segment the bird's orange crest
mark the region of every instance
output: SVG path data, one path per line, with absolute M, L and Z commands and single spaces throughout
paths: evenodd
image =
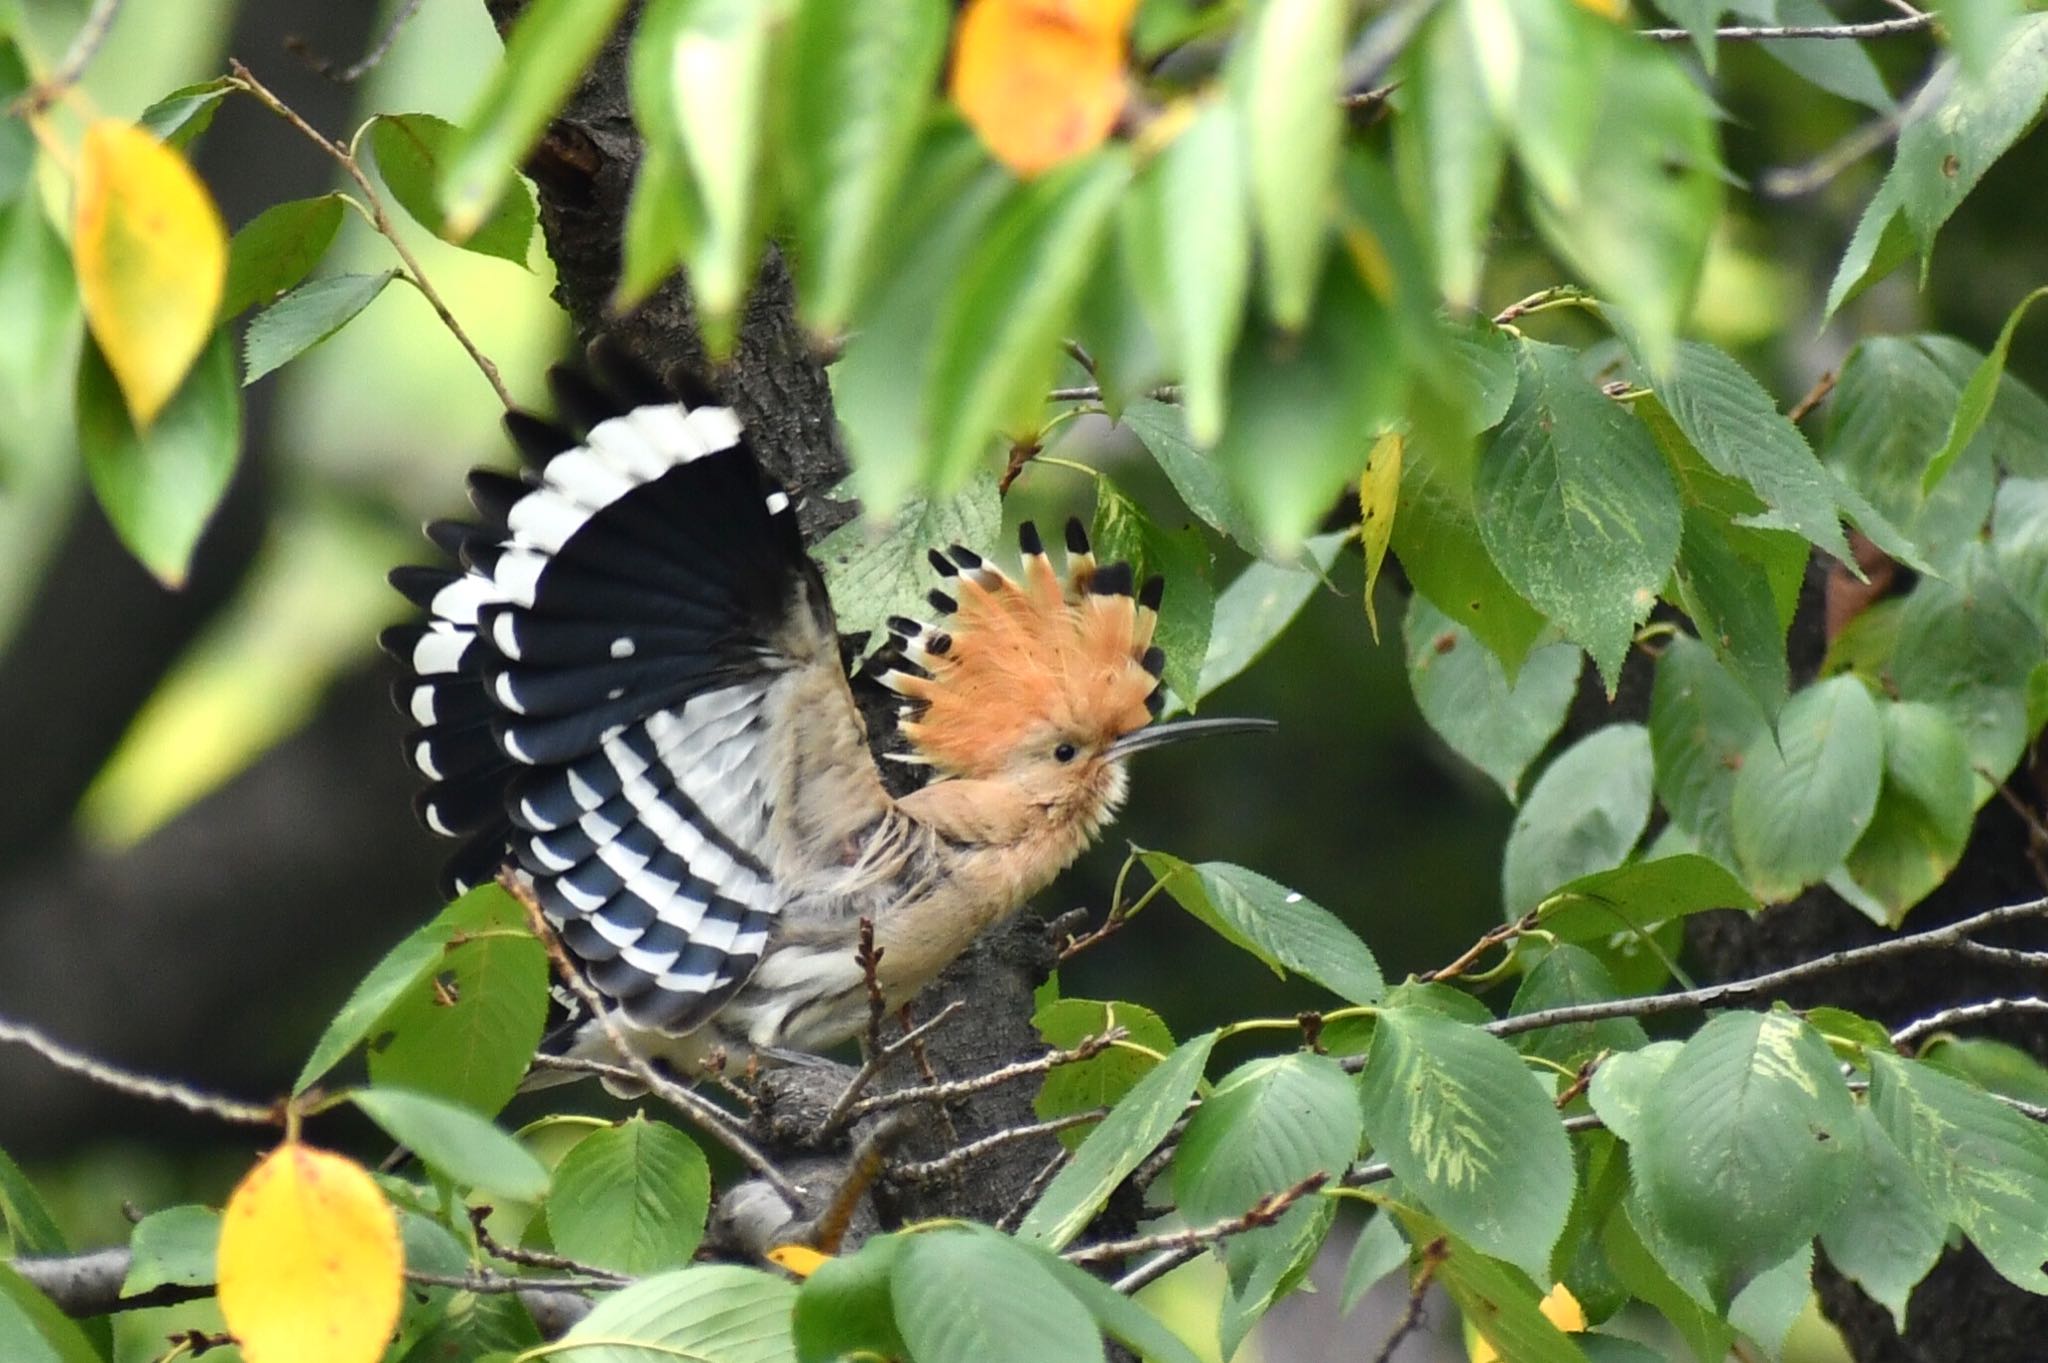
M 926 762 L 949 776 L 991 776 L 1024 746 L 1070 741 L 1100 748 L 1148 724 L 1161 708 L 1163 653 L 1151 643 L 1164 584 L 1156 576 L 1135 592 L 1129 563 L 1097 564 L 1078 520 L 1067 525 L 1067 573 L 1064 583 L 1055 572 L 1033 524 L 1021 526 L 1022 582 L 960 545 L 929 556 L 946 585 L 929 596 L 940 620 L 930 625 L 899 617 L 890 620 L 893 648 L 879 680 L 906 699 L 900 729 L 915 750 L 909 760 Z

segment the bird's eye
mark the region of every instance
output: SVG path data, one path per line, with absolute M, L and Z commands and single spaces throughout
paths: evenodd
M 1077 754 L 1076 745 L 1070 742 L 1062 742 L 1054 750 L 1053 754 L 1057 762 L 1064 763 L 1072 761 Z

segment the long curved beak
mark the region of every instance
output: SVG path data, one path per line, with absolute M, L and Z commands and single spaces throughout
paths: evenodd
M 1110 745 L 1104 756 L 1113 759 L 1120 759 L 1136 752 L 1188 738 L 1234 733 L 1269 732 L 1279 727 L 1276 721 L 1262 718 L 1219 717 L 1183 719 L 1153 724 L 1125 735 Z

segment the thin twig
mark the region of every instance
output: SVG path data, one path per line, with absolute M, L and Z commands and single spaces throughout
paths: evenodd
M 35 84 L 14 101 L 6 112 L 7 117 L 33 118 L 43 113 L 80 79 L 103 45 L 119 13 L 122 0 L 96 0 L 57 67 L 42 81 Z
M 996 1149 L 1018 1141 L 1051 1134 L 1103 1118 L 1110 1111 L 1106 1106 L 1033 1123 L 1002 1129 L 952 1149 L 946 1155 L 925 1161 L 897 1166 L 890 1171 L 892 1178 L 902 1182 L 922 1182 L 957 1172 L 968 1164 Z
M 1013 1232 L 1020 1224 L 1054 1177 L 1066 1166 L 1072 1153 L 1062 1146 L 1033 1177 L 1008 1211 L 996 1222 L 995 1229 L 1004 1232 Z
M 1115 1027 L 1099 1035 L 1085 1039 L 1072 1048 L 1017 1062 L 965 1079 L 920 1085 L 873 1096 L 855 1103 L 847 1115 L 850 1119 L 919 1102 L 942 1101 L 968 1096 L 1019 1078 L 1045 1073 L 1054 1068 L 1090 1059 L 1128 1036 L 1126 1029 Z
M 1744 979 L 1674 993 L 1572 1005 L 1499 1019 L 1485 1028 L 1498 1038 L 1573 1023 L 1597 1022 L 1613 1018 L 1656 1016 L 1671 1012 L 1712 1008 L 1739 1003 L 1823 975 L 1907 954 L 1955 945 L 1972 933 L 2007 923 L 2040 917 L 2048 911 L 2048 898 L 1992 909 L 1944 926 L 1859 948 L 1829 953 L 1816 959 Z M 1353 1072 L 1363 1067 L 1364 1057 L 1346 1057 L 1345 1067 Z
M 530 888 L 514 872 L 502 872 L 499 883 L 522 905 L 536 938 L 541 942 L 558 975 L 600 1025 L 627 1068 L 627 1077 L 684 1113 L 727 1148 L 796 1209 L 802 1205 L 802 1191 L 736 1128 L 724 1110 L 660 1073 L 631 1044 L 603 999 L 582 975 L 559 942 Z M 549 1068 L 582 1069 L 598 1074 L 617 1067 L 601 1067 L 601 1062 L 562 1063 L 570 1058 L 557 1056 Z
M 1094 385 L 1057 388 L 1050 390 L 1046 399 L 1051 402 L 1101 402 L 1103 398 L 1101 387 Z M 1163 385 L 1148 390 L 1145 396 L 1161 402 L 1176 403 L 1180 401 L 1181 389 L 1176 385 Z
M 494 1210 L 490 1205 L 476 1205 L 468 1208 L 468 1216 L 480 1248 L 493 1257 L 505 1262 L 527 1267 L 536 1267 L 559 1271 L 590 1279 L 612 1279 L 622 1284 L 630 1280 L 625 1276 L 557 1254 L 501 1244 L 489 1232 L 485 1223 Z
M 1837 381 L 1837 373 L 1831 369 L 1822 373 L 1808 391 L 1787 413 L 1787 419 L 1796 424 L 1804 419 L 1833 391 Z
M 611 1291 L 631 1284 L 635 1279 L 610 1276 L 515 1277 L 496 1273 L 488 1269 L 478 1268 L 462 1274 L 446 1274 L 417 1270 L 407 1270 L 404 1275 L 407 1281 L 422 1285 L 454 1288 L 482 1294 L 509 1294 L 531 1291 Z
M 1766 41 L 1816 39 L 1827 40 L 1855 40 L 1903 35 L 1926 30 L 1934 24 L 1934 13 L 1916 12 L 1894 19 L 1835 25 L 1785 25 L 1724 27 L 1713 30 L 1717 41 Z M 1689 41 L 1694 36 L 1690 30 L 1682 28 L 1638 29 L 1638 36 L 1652 41 L 1667 42 Z
M 839 1251 L 860 1202 L 883 1170 L 887 1155 L 911 1132 L 910 1114 L 898 1113 L 876 1124 L 857 1145 L 848 1162 L 845 1176 L 823 1210 L 797 1238 L 826 1254 L 835 1254 Z
M 965 1007 L 964 1000 L 953 1000 L 929 1020 L 906 1033 L 896 1041 L 871 1050 L 861 1068 L 849 1082 L 822 1123 L 817 1134 L 823 1136 L 837 1130 L 848 1118 L 859 1096 L 880 1072 L 904 1050 L 920 1043 L 926 1035 Z
M 884 1048 L 881 1036 L 881 1023 L 886 1014 L 886 1000 L 877 974 L 882 952 L 876 945 L 874 922 L 869 916 L 858 919 L 858 939 L 855 959 L 862 972 L 868 1003 L 868 1016 L 865 1037 L 868 1055 L 879 1055 Z
M 242 62 L 230 58 L 230 71 L 239 85 L 336 161 L 363 192 L 374 229 L 389 242 L 404 266 L 408 282 L 415 287 L 480 370 L 504 406 L 511 411 L 516 405 L 493 362 L 476 346 L 432 284 L 415 256 L 396 230 L 379 193 L 350 150 L 319 132 L 259 81 Z
M 1997 999 L 1947 1008 L 1905 1025 L 1892 1034 L 1892 1044 L 1903 1052 L 1926 1037 L 1956 1025 L 1990 1018 L 2029 1013 L 2048 1013 L 2048 999 L 2023 997 L 2008 999 Z
M 29 1025 L 0 1018 L 0 1041 L 24 1045 L 54 1065 L 116 1091 L 146 1099 L 171 1103 L 188 1111 L 234 1123 L 265 1126 L 283 1126 L 286 1121 L 286 1102 L 259 1105 L 204 1092 L 183 1084 L 121 1069 L 55 1041 Z
M 1199 1227 L 1097 1243 L 1067 1252 L 1063 1257 L 1075 1264 L 1086 1265 L 1105 1263 L 1159 1250 L 1200 1249 L 1228 1237 L 1277 1222 L 1294 1203 L 1321 1188 L 1331 1176 L 1320 1171 L 1290 1187 L 1261 1198 L 1244 1213 Z M 1119 1281 L 1118 1290 L 1126 1290 Z
M 1535 927 L 1539 916 L 1532 911 L 1516 922 L 1491 929 L 1456 959 L 1444 967 L 1423 974 L 1418 978 L 1425 982 L 1433 982 L 1451 979 L 1463 974 L 1491 947 L 1509 942 Z
M 2031 951 L 1993 946 L 1973 941 L 1955 943 L 1954 950 L 1962 955 L 2000 965 L 2029 970 L 2048 970 L 2048 952 Z
M 374 70 L 389 54 L 402 30 L 420 8 L 423 0 L 403 0 L 383 34 L 362 59 L 337 73 L 331 61 L 317 54 L 303 38 L 289 36 L 285 41 L 286 48 L 298 56 L 318 74 L 338 84 L 353 84 Z
M 1204 1247 L 1200 1245 L 1184 1245 L 1163 1251 L 1116 1280 L 1112 1285 L 1114 1290 L 1125 1296 L 1133 1294 L 1198 1256 Z
M 1897 136 L 1903 123 L 1903 111 L 1907 106 L 1903 104 L 1897 110 L 1861 125 L 1815 157 L 1801 164 L 1767 168 L 1756 178 L 1756 191 L 1760 199 L 1786 201 L 1804 197 L 1824 188 L 1850 167 L 1885 146 Z
M 1438 1237 L 1422 1248 L 1419 1269 L 1411 1286 L 1406 1308 L 1402 1316 L 1374 1356 L 1373 1363 L 1389 1363 L 1398 1347 L 1423 1323 L 1425 1299 L 1435 1272 L 1446 1256 L 1448 1249 L 1446 1238 Z

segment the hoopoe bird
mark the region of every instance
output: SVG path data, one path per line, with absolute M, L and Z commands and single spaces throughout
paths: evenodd
M 895 617 L 877 678 L 901 697 L 901 734 L 935 779 L 898 799 L 885 790 L 854 701 L 822 573 L 805 551 L 789 496 L 756 462 L 733 411 L 703 395 L 690 402 L 612 360 L 603 387 L 569 369 L 551 376 L 564 427 L 514 412 L 506 426 L 530 466 L 519 476 L 478 469 L 468 483 L 481 524 L 434 522 L 426 533 L 458 566 L 398 568 L 391 581 L 429 616 L 382 639 L 409 670 L 394 698 L 415 723 L 406 750 L 426 785 L 416 811 L 433 832 L 463 840 L 444 876 L 451 895 L 516 867 L 564 944 L 646 1057 L 689 1072 L 719 1050 L 729 1059 L 821 1051 L 864 1030 L 871 1005 L 857 949 L 862 918 L 873 922 L 877 981 L 890 1007 L 906 1003 L 988 927 L 1012 914 L 1086 849 L 1125 799 L 1127 757 L 1178 737 L 1272 727 L 1268 721 L 1208 719 L 1159 724 L 1163 654 L 1151 641 L 1163 586 L 1156 578 L 1135 591 L 1129 564 L 1096 564 L 1078 521 L 1068 526 L 1063 580 L 1030 523 L 1020 528 L 1021 578 L 1013 578 L 964 546 L 932 551 L 934 623 Z M 570 1053 L 605 1055 L 595 1018 L 557 1030 Z

